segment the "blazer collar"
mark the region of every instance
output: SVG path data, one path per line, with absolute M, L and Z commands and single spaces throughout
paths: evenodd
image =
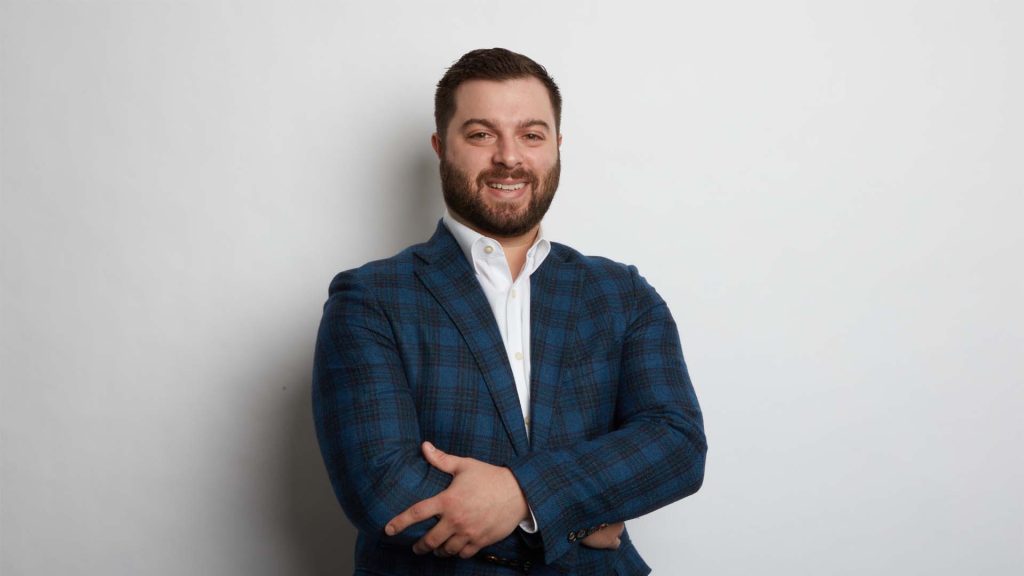
M 517 455 L 522 455 L 530 451 L 523 417 L 511 369 L 498 327 L 485 296 L 469 264 L 454 238 L 440 221 L 432 239 L 413 251 L 426 265 L 416 267 L 416 275 L 445 310 L 461 334 L 474 357 L 484 379 Z
M 577 346 L 576 332 L 577 304 L 582 299 L 583 270 L 568 258 L 569 251 L 561 245 L 552 242 L 552 250 L 548 257 L 530 277 L 531 353 L 531 446 L 536 447 L 546 447 L 560 385 L 562 367 L 575 363 Z
M 416 274 L 453 321 L 471 351 L 483 376 L 516 453 L 522 455 L 529 451 L 531 445 L 538 447 L 546 445 L 554 410 L 562 366 L 575 349 L 574 306 L 580 297 L 581 281 L 579 268 L 568 261 L 568 249 L 556 243 L 551 243 L 551 253 L 531 276 L 531 434 L 528 438 L 520 404 L 507 354 L 491 309 L 471 267 L 458 243 L 440 220 L 430 241 L 415 247 L 414 253 L 424 264 L 416 267 Z

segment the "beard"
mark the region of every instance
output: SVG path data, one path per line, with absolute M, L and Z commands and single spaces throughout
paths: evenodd
M 442 155 L 440 163 L 440 172 L 443 195 L 448 208 L 471 226 L 482 233 L 498 237 L 515 237 L 525 234 L 539 224 L 552 203 L 560 178 L 560 155 L 553 167 L 544 174 L 541 181 L 535 173 L 521 168 L 516 169 L 496 168 L 479 173 L 475 180 L 452 164 Z M 487 182 L 503 179 L 525 180 L 530 188 L 530 196 L 525 208 L 520 208 L 520 202 L 498 200 L 488 203 L 485 199 Z

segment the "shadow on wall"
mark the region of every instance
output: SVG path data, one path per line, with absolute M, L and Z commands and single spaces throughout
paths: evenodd
M 267 372 L 281 374 L 280 385 L 289 392 L 282 424 L 288 440 L 285 444 L 287 453 L 277 460 L 288 466 L 279 476 L 283 482 L 279 487 L 280 527 L 291 550 L 291 574 L 328 575 L 350 574 L 354 571 L 353 558 L 357 532 L 345 516 L 332 490 L 319 450 L 312 419 L 311 380 L 313 349 L 302 339 L 299 346 L 290 353 L 285 370 Z M 379 227 L 379 246 L 398 249 L 427 240 L 444 210 L 437 172 L 437 159 L 431 154 L 419 154 L 406 170 L 391 176 L 381 215 L 367 215 L 386 224 Z M 314 337 L 317 328 L 316 324 L 301 328 Z M 423 182 L 435 182 L 433 186 L 424 186 Z M 410 195 L 409 190 L 418 191 Z
M 416 134 L 417 141 L 411 134 L 405 142 L 423 141 L 422 145 L 416 144 L 408 150 L 412 158 L 401 171 L 395 171 L 394 167 L 383 163 L 377 167 L 385 176 L 380 179 L 381 184 L 378 190 L 378 209 L 375 214 L 366 215 L 377 235 L 373 245 L 382 256 L 391 256 L 411 245 L 426 241 L 433 233 L 438 221 L 444 213 L 444 203 L 440 185 L 439 162 L 422 134 Z
M 351 574 L 354 570 L 353 555 L 357 532 L 345 516 L 331 488 L 319 450 L 312 421 L 310 367 L 299 368 L 290 383 L 282 384 L 295 393 L 289 394 L 285 425 L 289 441 L 287 454 L 278 460 L 288 467 L 279 477 L 284 480 L 279 497 L 285 513 L 281 519 L 288 543 L 291 547 L 291 566 L 294 574 L 323 575 Z M 312 359 L 312 349 L 303 353 L 304 358 Z

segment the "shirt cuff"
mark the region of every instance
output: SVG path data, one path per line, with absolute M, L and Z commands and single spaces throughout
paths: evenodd
M 538 530 L 536 518 L 531 507 L 528 506 L 530 514 L 530 519 L 519 522 L 519 528 L 523 530 L 524 532 L 532 534 L 537 532 Z

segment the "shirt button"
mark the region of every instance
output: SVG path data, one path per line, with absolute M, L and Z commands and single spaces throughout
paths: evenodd
M 517 294 L 515 289 L 512 289 L 510 293 L 511 298 L 515 299 Z
M 492 246 L 488 245 L 486 245 L 483 250 L 486 254 L 490 254 L 493 253 L 494 249 Z
M 515 355 L 515 359 L 518 360 L 522 360 L 523 358 L 523 354 L 520 352 L 516 352 Z

